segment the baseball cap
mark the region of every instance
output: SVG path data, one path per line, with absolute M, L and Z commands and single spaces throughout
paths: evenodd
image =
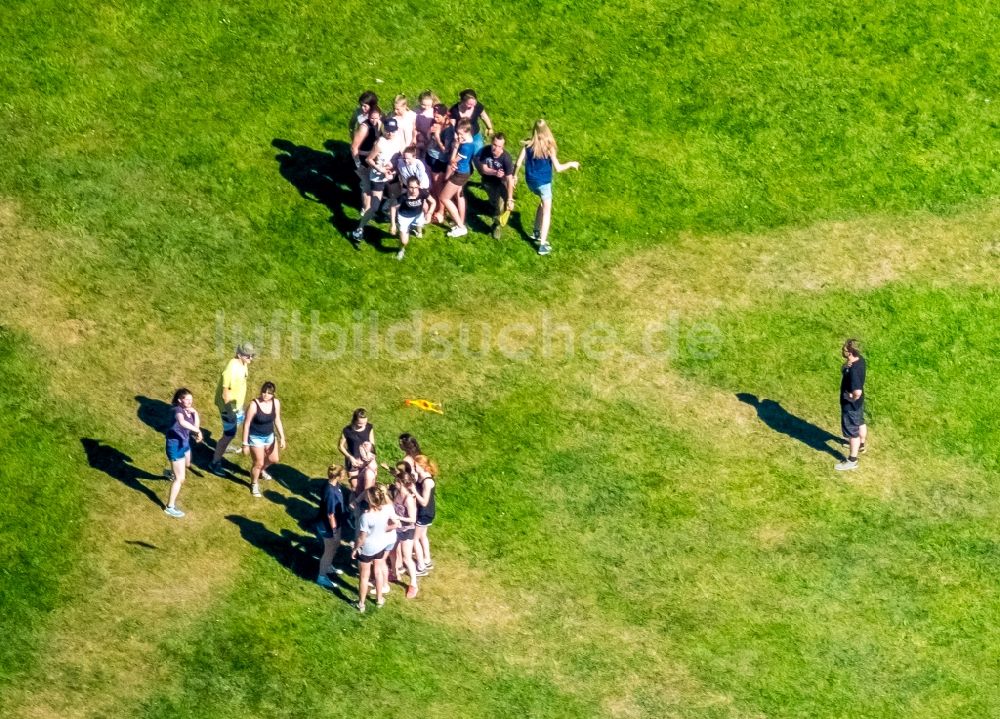
M 236 350 L 236 354 L 242 356 L 255 357 L 256 353 L 255 348 L 253 344 L 248 342 L 244 342 L 237 345 Z
M 394 132 L 398 131 L 398 124 L 396 120 L 392 118 L 389 118 L 384 121 L 384 132 Z

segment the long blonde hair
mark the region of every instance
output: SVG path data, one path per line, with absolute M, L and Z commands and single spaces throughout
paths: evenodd
M 530 139 L 524 141 L 524 145 L 531 149 L 532 155 L 536 158 L 546 158 L 550 157 L 556 153 L 557 145 L 556 141 L 549 127 L 544 119 L 538 119 L 534 125 L 532 135 Z

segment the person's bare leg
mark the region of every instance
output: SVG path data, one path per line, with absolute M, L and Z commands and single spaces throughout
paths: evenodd
M 538 229 L 538 235 L 540 244 L 547 244 L 547 240 L 551 222 L 551 215 L 552 203 L 551 199 L 546 199 L 542 198 L 538 211 L 538 216 L 536 219 L 536 226 Z
M 359 595 L 358 604 L 359 608 L 363 610 L 368 593 L 369 587 L 369 580 L 372 563 L 368 562 L 359 562 Z
M 849 453 L 848 460 L 856 460 L 858 456 L 859 448 L 861 443 L 860 432 L 858 437 L 849 437 Z
M 167 504 L 168 507 L 174 507 L 182 485 L 185 479 L 185 474 L 187 463 L 186 459 L 182 458 L 171 463 L 173 475 L 173 480 L 170 487 Z

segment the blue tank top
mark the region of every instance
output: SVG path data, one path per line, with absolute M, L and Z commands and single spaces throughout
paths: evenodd
M 455 172 L 467 174 L 471 173 L 472 167 L 472 160 L 475 150 L 475 142 L 467 142 L 459 145 L 458 152 L 458 160 Z
M 525 172 L 526 182 L 532 186 L 538 187 L 552 183 L 553 173 L 552 163 L 550 158 L 536 158 L 533 153 L 531 147 L 526 147 L 526 155 Z

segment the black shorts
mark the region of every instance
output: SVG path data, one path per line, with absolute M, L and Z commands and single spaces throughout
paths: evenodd
M 397 529 L 397 542 L 409 541 L 414 539 L 415 527 L 411 525 L 407 528 Z
M 371 555 L 358 554 L 358 562 L 369 563 L 375 561 L 380 560 L 385 557 L 386 552 L 385 548 L 375 554 Z
M 372 193 L 379 192 L 384 192 L 385 189 L 388 183 L 386 182 L 381 182 L 371 181 L 370 186 L 370 190 Z
M 856 438 L 860 436 L 860 427 L 865 424 L 864 411 L 864 404 L 856 409 L 846 406 L 841 406 L 841 420 L 843 436 L 849 438 Z
M 448 168 L 449 163 L 443 159 L 428 158 L 428 164 L 431 171 L 435 173 L 444 173 Z
M 427 517 L 425 516 L 418 516 L 416 520 L 416 526 L 424 526 L 428 527 L 431 526 L 434 520 L 434 516 Z

